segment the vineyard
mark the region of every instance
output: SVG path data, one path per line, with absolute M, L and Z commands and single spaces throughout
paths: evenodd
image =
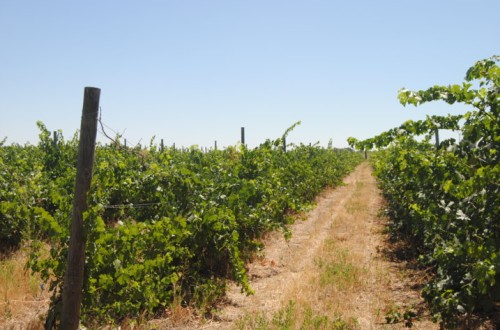
M 454 326 L 459 318 L 466 318 L 476 312 L 490 312 L 499 306 L 500 298 L 500 79 L 499 55 L 478 62 L 466 72 L 465 82 L 460 85 L 435 86 L 423 91 L 414 92 L 404 89 L 399 92 L 399 100 L 404 105 L 411 104 L 417 106 L 424 103 L 441 100 L 451 104 L 459 102 L 470 106 L 472 110 L 458 116 L 428 116 L 426 120 L 406 122 L 401 126 L 364 141 L 349 138 L 350 144 L 360 150 L 379 149 L 373 155 L 375 174 L 387 200 L 386 211 L 391 220 L 392 236 L 409 241 L 418 253 L 421 264 L 431 270 L 433 276 L 423 289 L 423 295 L 429 304 L 434 319 L 446 326 Z M 460 131 L 461 141 L 451 138 L 439 141 L 438 131 L 442 129 Z
M 290 145 L 285 150 L 284 142 L 293 125 L 280 139 L 266 141 L 254 149 L 241 145 L 220 150 L 203 151 L 195 147 L 185 150 L 160 147 L 153 142 L 147 147 L 128 148 L 118 139 L 108 145 L 97 144 L 91 189 L 87 197 L 88 208 L 84 215 L 86 245 L 84 291 L 82 307 L 82 322 L 89 325 L 105 322 L 118 322 L 129 317 L 151 317 L 162 313 L 175 302 L 187 306 L 194 306 L 209 313 L 212 307 L 224 294 L 229 281 L 237 282 L 245 293 L 252 294 L 244 263 L 263 248 L 261 238 L 270 231 L 282 231 L 285 236 L 290 236 L 288 228 L 298 214 L 308 208 L 317 194 L 327 186 L 334 186 L 362 160 L 362 156 L 350 150 L 337 150 L 308 145 Z M 48 319 L 55 323 L 59 315 L 68 248 L 77 156 L 77 137 L 66 141 L 59 131 L 53 136 L 43 123 L 39 122 L 39 143 L 35 145 L 0 145 L 0 241 L 3 251 L 27 246 L 31 252 L 28 267 L 51 285 L 52 301 Z
M 164 315 L 171 306 L 193 307 L 200 315 L 212 315 L 232 284 L 236 283 L 245 295 L 253 294 L 247 264 L 264 250 L 263 240 L 271 232 L 280 232 L 287 240 L 292 234 L 290 228 L 299 215 L 310 208 L 318 194 L 326 188 L 341 185 L 343 178 L 363 161 L 362 153 L 328 147 L 286 144 L 287 135 L 300 123 L 296 123 L 279 138 L 265 141 L 257 148 L 248 148 L 244 143 L 222 149 L 204 150 L 194 146 L 187 149 L 166 148 L 151 141 L 149 146 L 127 146 L 120 136 L 108 144 L 97 144 L 91 184 L 84 216 L 85 260 L 81 323 L 91 327 L 102 324 L 119 324 L 126 319 L 148 319 Z M 463 84 L 433 87 L 421 91 L 399 90 L 401 104 L 415 106 L 434 101 L 466 104 L 471 110 L 460 115 L 429 115 L 425 120 L 411 121 L 367 140 L 348 139 L 350 146 L 370 155 L 376 179 L 385 199 L 384 210 L 389 220 L 389 233 L 393 242 L 404 242 L 418 260 L 419 267 L 429 276 L 422 290 L 433 320 L 446 329 L 468 323 L 473 317 L 498 311 L 500 307 L 500 79 L 499 55 L 478 62 L 468 70 Z M 65 139 L 60 131 L 53 134 L 39 121 L 39 140 L 37 145 L 9 145 L 0 141 L 0 247 L 2 254 L 20 249 L 29 251 L 27 269 L 40 278 L 52 295 L 47 327 L 59 325 L 68 254 L 77 168 L 78 138 Z M 402 319 L 410 324 L 417 314 L 392 311 L 388 323 Z M 353 214 L 367 206 L 366 196 L 357 196 L 347 213 Z M 443 131 L 455 131 L 460 138 L 438 138 Z M 330 219 L 324 218 L 320 228 L 331 228 Z M 367 238 L 337 235 L 344 241 Z M 336 219 L 346 228 L 352 219 Z M 359 274 L 367 274 L 361 265 L 347 265 L 359 267 Z M 361 192 L 364 179 L 355 183 Z M 380 247 L 372 242 L 369 248 L 378 251 Z

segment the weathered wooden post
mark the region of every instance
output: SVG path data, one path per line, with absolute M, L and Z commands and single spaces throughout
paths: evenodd
M 58 136 L 57 131 L 53 131 L 53 145 L 54 149 L 57 149 L 58 145 Z
M 244 145 L 245 145 L 245 128 L 243 127 L 241 127 L 241 144 Z
M 86 195 L 90 188 L 94 158 L 94 153 L 96 141 L 97 125 L 100 95 L 100 89 L 92 87 L 85 87 L 81 124 L 79 146 L 77 162 L 77 168 L 72 218 L 70 230 L 70 237 L 64 284 L 62 295 L 62 312 L 61 329 L 68 330 L 78 329 L 80 318 L 84 272 L 85 250 L 85 242 L 86 238 L 84 234 L 83 215 L 87 208 Z

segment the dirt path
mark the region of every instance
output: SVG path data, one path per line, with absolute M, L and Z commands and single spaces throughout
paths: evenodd
M 298 220 L 292 229 L 293 236 L 287 243 L 280 234 L 273 234 L 266 240 L 265 257 L 249 265 L 249 275 L 255 294 L 251 296 L 241 294 L 239 288 L 234 287 L 229 290 L 227 304 L 222 307 L 215 320 L 204 323 L 199 328 L 210 329 L 255 328 L 255 318 L 270 320 L 289 306 L 294 306 L 296 322 L 302 322 L 312 314 L 343 322 L 350 328 L 367 329 L 386 329 L 403 328 L 403 322 L 388 326 L 385 317 L 393 315 L 395 321 L 402 321 L 397 313 L 403 313 L 411 307 L 416 310 L 422 305 L 418 291 L 411 289 L 412 283 L 402 265 L 388 260 L 384 253 L 385 248 L 384 221 L 377 216 L 382 201 L 368 163 L 363 163 L 344 180 L 345 185 L 325 192 L 317 199 L 317 207 L 310 211 L 305 221 Z M 438 329 L 436 325 L 427 320 L 420 320 L 412 326 L 417 329 Z M 301 308 L 310 311 L 296 313 Z

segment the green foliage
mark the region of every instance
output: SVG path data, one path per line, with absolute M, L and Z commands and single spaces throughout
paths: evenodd
M 0 246 L 4 248 L 17 247 L 24 238 L 29 238 L 34 237 L 41 228 L 40 221 L 50 216 L 45 209 L 45 195 L 46 191 L 43 170 L 43 166 L 40 162 L 42 155 L 38 147 L 30 146 L 23 146 L 15 145 L 9 146 L 1 145 L 0 151 Z
M 472 110 L 462 116 L 428 117 L 426 121 L 410 122 L 366 141 L 348 140 L 359 149 L 384 148 L 378 152 L 374 163 L 375 172 L 388 203 L 387 212 L 391 219 L 394 236 L 410 238 L 421 253 L 421 261 L 435 270 L 435 276 L 424 288 L 423 295 L 430 304 L 434 317 L 446 325 L 454 325 L 457 317 L 479 311 L 489 311 L 500 298 L 500 119 L 499 112 L 500 70 L 498 64 L 500 57 L 496 56 L 476 63 L 467 73 L 466 82 L 461 85 L 435 86 L 423 91 L 414 92 L 404 89 L 400 91 L 399 98 L 402 104 L 418 105 L 440 99 L 449 103 L 460 102 L 472 106 Z M 432 134 L 439 128 L 460 130 L 463 139 L 459 142 L 452 139 L 442 141 L 438 146 L 430 142 Z M 416 139 L 420 135 L 425 135 L 423 140 Z
M 118 321 L 126 317 L 154 316 L 175 302 L 209 310 L 224 294 L 228 280 L 234 281 L 248 294 L 252 294 L 244 263 L 262 248 L 260 240 L 268 231 L 281 230 L 287 235 L 295 213 L 307 208 L 319 192 L 327 186 L 336 184 L 361 161 L 361 155 L 347 150 L 336 150 L 304 145 L 292 146 L 286 153 L 282 147 L 283 140 L 267 141 L 253 150 L 243 146 L 204 152 L 195 147 L 185 150 L 166 149 L 162 151 L 152 143 L 148 149 L 123 147 L 119 142 L 113 145 L 97 145 L 93 178 L 88 198 L 88 209 L 84 215 L 86 244 L 85 280 L 82 311 L 85 322 Z M 28 238 L 33 248 L 29 267 L 51 283 L 55 304 L 61 293 L 66 263 L 75 176 L 77 140 L 65 141 L 60 131 L 53 137 L 41 122 L 37 124 L 41 131 L 39 146 L 1 146 L 0 170 L 9 174 L 0 176 L 1 240 L 18 244 Z M 50 256 L 42 256 L 37 238 L 50 244 Z M 282 135 L 287 135 L 297 123 Z
M 387 324 L 392 324 L 403 323 L 405 327 L 410 328 L 413 326 L 413 322 L 417 317 L 417 313 L 415 310 L 406 308 L 402 310 L 396 306 L 392 306 L 385 314 L 385 319 Z

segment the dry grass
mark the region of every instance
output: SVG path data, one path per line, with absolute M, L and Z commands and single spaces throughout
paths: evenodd
M 363 266 L 365 249 L 361 254 L 352 248 L 352 232 L 346 228 L 346 222 L 353 224 L 363 220 L 354 218 L 363 218 L 366 206 L 363 202 L 363 182 L 355 181 L 355 187 L 350 196 L 345 202 L 342 208 L 336 210 L 335 214 L 331 214 L 332 220 L 329 230 L 328 237 L 321 245 L 314 260 L 314 267 L 309 273 L 305 287 L 303 282 L 296 282 L 284 299 L 292 301 L 300 301 L 300 305 L 295 310 L 294 318 L 300 322 L 307 324 L 313 314 L 317 320 L 325 320 L 325 317 L 332 316 L 325 321 L 320 328 L 327 329 L 359 329 L 360 325 L 358 320 L 359 314 L 355 312 L 359 305 L 358 296 L 365 289 L 365 280 L 367 269 Z M 313 321 L 314 327 L 304 327 L 307 329 L 316 327 Z
M 46 290 L 42 290 L 41 282 L 39 277 L 33 275 L 24 268 L 27 260 L 27 249 L 21 249 L 0 257 L 0 328 L 5 329 L 35 329 L 42 328 L 42 324 L 41 319 L 48 306 L 49 300 L 49 296 Z
M 234 328 L 240 330 L 247 330 L 251 329 L 264 330 L 270 329 L 271 330 L 278 329 L 282 330 L 287 329 L 357 329 L 357 324 L 355 320 L 345 320 L 340 316 L 324 315 L 316 313 L 312 307 L 306 303 L 301 301 L 297 302 L 291 300 L 284 306 L 270 317 L 264 313 L 253 315 L 246 315 L 234 323 Z
M 196 312 L 194 308 L 189 306 L 187 307 L 182 306 L 180 299 L 175 299 L 171 306 L 165 310 L 163 317 L 160 319 L 153 320 L 148 323 L 144 323 L 139 325 L 138 329 L 185 329 L 190 327 L 195 321 L 199 321 L 196 316 Z

